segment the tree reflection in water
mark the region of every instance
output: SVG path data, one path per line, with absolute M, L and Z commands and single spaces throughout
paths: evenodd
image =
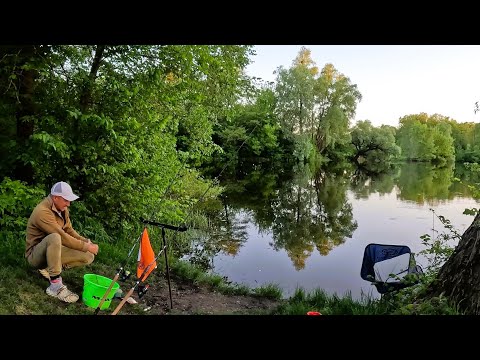
M 358 224 L 353 218 L 352 207 L 347 198 L 347 191 L 349 184 L 349 177 L 345 175 L 344 170 L 335 172 L 319 171 L 313 174 L 305 166 L 288 179 L 279 179 L 278 175 L 255 172 L 241 180 L 222 182 L 226 189 L 219 200 L 210 202 L 206 208 L 209 220 L 208 231 L 196 237 L 196 253 L 189 258 L 197 263 L 207 264 L 209 259 L 221 252 L 228 255 L 235 256 L 248 239 L 247 230 L 248 222 L 259 228 L 259 232 L 271 232 L 272 237 L 271 247 L 276 251 L 285 249 L 296 270 L 303 269 L 309 256 L 316 250 L 322 255 L 326 255 L 335 247 L 350 239 Z

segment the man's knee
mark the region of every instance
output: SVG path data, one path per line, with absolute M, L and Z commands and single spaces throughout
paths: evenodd
M 62 255 L 62 265 L 64 269 L 69 269 L 71 268 L 85 266 L 90 264 L 94 261 L 95 255 L 89 252 L 84 252 L 77 250 L 73 250 L 66 248 L 66 251 Z
M 49 246 L 53 245 L 54 246 L 61 246 L 62 242 L 61 237 L 61 235 L 57 233 L 52 233 L 48 235 L 41 241 L 47 241 Z
M 84 252 L 86 253 L 82 253 L 81 257 L 77 258 L 77 265 L 73 265 L 74 267 L 77 266 L 85 266 L 90 264 L 94 261 L 95 255 L 89 252 Z

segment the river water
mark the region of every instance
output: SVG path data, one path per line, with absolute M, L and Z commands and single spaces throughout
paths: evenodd
M 474 183 L 468 172 L 454 167 L 440 168 L 419 164 L 405 164 L 395 172 L 374 177 L 343 172 L 339 174 L 327 173 L 311 174 L 305 171 L 280 184 L 265 175 L 253 177 L 235 185 L 232 190 L 226 192 L 218 211 L 217 222 L 213 222 L 214 230 L 204 240 L 211 245 L 203 247 L 210 249 L 209 260 L 212 272 L 225 277 L 232 282 L 255 288 L 267 284 L 276 284 L 282 289 L 284 297 L 290 297 L 298 287 L 308 292 L 320 288 L 331 295 L 350 295 L 355 299 L 361 299 L 363 295 L 375 298 L 381 297 L 374 286 L 361 278 L 360 273 L 365 247 L 370 243 L 408 245 L 416 257 L 417 262 L 425 271 L 429 265 L 429 258 L 418 253 L 428 246 L 422 242 L 421 236 L 427 234 L 434 238 L 447 231 L 437 216 L 444 216 L 458 233 L 463 233 L 473 220 L 473 215 L 463 215 L 464 209 L 478 208 L 478 204 L 467 185 Z

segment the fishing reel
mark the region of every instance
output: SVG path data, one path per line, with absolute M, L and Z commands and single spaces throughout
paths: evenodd
M 122 269 L 119 270 L 119 275 L 120 281 L 125 281 L 130 278 L 131 274 L 130 271 L 125 271 Z
M 137 290 L 136 288 L 138 295 L 139 299 L 145 295 L 145 294 L 148 290 L 150 286 L 147 284 L 145 285 L 138 285 Z

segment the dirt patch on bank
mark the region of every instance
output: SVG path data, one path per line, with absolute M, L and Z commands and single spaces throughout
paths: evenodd
M 171 298 L 167 279 L 159 277 L 151 278 L 151 275 L 148 280 L 150 286 L 143 296 L 139 297 L 137 290 L 133 292 L 132 297 L 138 304 L 133 304 L 125 303 L 118 312 L 117 315 L 137 315 L 142 313 L 146 315 L 215 315 L 232 314 L 245 315 L 268 314 L 282 302 L 280 301 L 256 296 L 224 295 L 207 285 L 197 285 L 193 283 L 182 280 L 174 276 L 170 278 Z M 133 282 L 126 281 L 125 283 L 120 283 L 120 287 L 125 295 L 134 286 Z M 113 312 L 120 302 L 120 299 L 113 299 L 110 307 L 109 312 Z

